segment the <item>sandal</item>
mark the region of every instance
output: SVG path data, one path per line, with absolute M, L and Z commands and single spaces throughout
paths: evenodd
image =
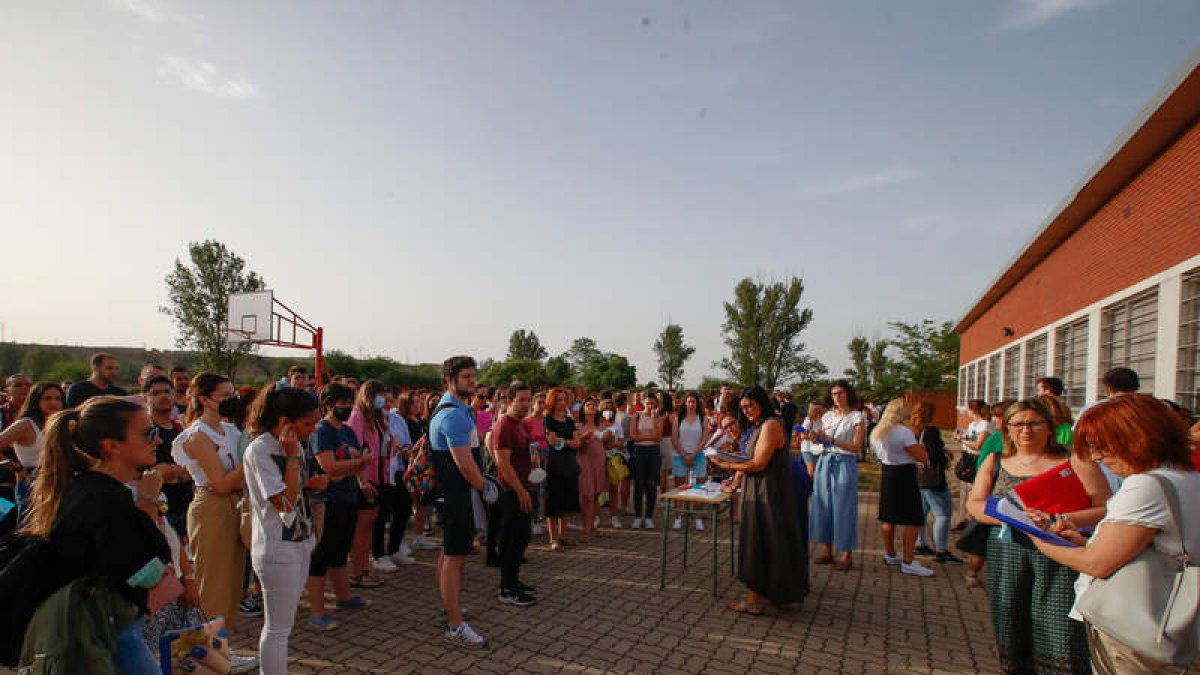
M 828 553 L 823 553 L 812 559 L 812 564 L 817 565 L 822 565 L 831 564 L 835 561 L 832 555 Z
M 845 559 L 837 562 L 833 564 L 833 570 L 838 571 L 848 571 L 852 569 L 853 565 L 852 559 Z
M 359 575 L 351 576 L 349 581 L 351 587 L 368 589 L 382 586 L 386 581 L 369 574 Z
M 761 616 L 764 612 L 763 607 L 759 605 L 755 605 L 748 603 L 744 600 L 737 600 L 727 605 L 728 609 L 735 612 L 747 614 L 755 616 Z
M 552 542 L 550 545 L 550 550 L 556 552 L 562 552 L 566 549 L 561 542 Z

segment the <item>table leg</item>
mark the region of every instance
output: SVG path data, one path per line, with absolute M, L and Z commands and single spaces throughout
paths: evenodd
M 691 514 L 691 508 L 680 509 L 679 513 L 682 514 L 684 536 L 683 567 L 686 569 L 688 565 L 688 538 L 689 534 L 687 525 L 687 521 Z M 664 526 L 670 526 L 670 520 L 669 517 Z
M 729 514 L 729 535 L 731 555 L 731 575 L 736 575 L 736 559 L 737 555 L 735 539 L 735 527 L 734 510 L 731 501 L 726 507 Z
M 717 581 L 718 571 L 718 533 L 719 511 L 719 505 L 714 505 L 709 508 L 711 518 L 712 540 L 712 551 L 713 561 L 712 565 L 713 593 L 714 598 L 718 595 L 718 585 Z
M 668 538 L 671 506 L 671 500 L 665 500 L 665 514 L 666 520 L 664 523 L 662 542 L 660 564 L 660 591 L 665 587 L 665 574 L 667 558 Z

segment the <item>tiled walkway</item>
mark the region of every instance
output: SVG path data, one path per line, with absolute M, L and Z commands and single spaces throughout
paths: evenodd
M 741 673 L 998 673 L 984 591 L 965 588 L 962 566 L 935 566 L 937 575 L 926 579 L 905 576 L 882 563 L 874 494 L 863 494 L 860 511 L 862 542 L 851 573 L 836 573 L 827 566 L 813 568 L 812 593 L 799 609 L 756 617 L 734 614 L 724 608 L 742 589 L 728 573 L 729 540 L 722 530 L 720 598 L 712 598 L 710 541 L 692 538 L 688 570 L 681 569 L 682 539 L 672 534 L 667 589 L 658 590 L 661 532 L 604 530 L 592 544 L 553 554 L 542 540 L 531 546 L 525 579 L 538 587 L 542 602 L 526 609 L 497 602 L 498 571 L 484 566 L 482 556 L 470 561 L 465 576 L 465 595 L 473 626 L 490 640 L 487 650 L 462 650 L 446 643 L 435 624 L 437 603 L 432 580 L 436 551 L 418 552 L 418 563 L 390 575 L 385 586 L 361 593 L 373 603 L 367 610 L 338 612 L 339 628 L 322 634 L 305 623 L 306 604 L 291 639 L 292 669 L 296 672 L 346 673 L 441 672 L 499 673 L 542 672 Z M 235 638 L 235 647 L 252 650 L 257 640 L 258 620 L 241 619 L 245 631 Z

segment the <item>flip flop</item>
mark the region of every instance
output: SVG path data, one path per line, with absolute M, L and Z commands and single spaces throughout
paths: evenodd
M 747 614 L 755 616 L 761 616 L 764 612 L 763 607 L 750 604 L 743 599 L 735 601 L 727 605 L 728 609 L 735 612 Z
M 367 589 L 381 587 L 386 581 L 368 574 L 364 574 L 350 577 L 350 587 Z

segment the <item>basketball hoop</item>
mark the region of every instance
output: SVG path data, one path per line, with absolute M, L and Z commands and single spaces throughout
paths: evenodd
M 301 349 L 311 349 L 316 351 L 316 368 L 317 386 L 321 385 L 324 373 L 323 345 L 323 329 L 312 324 L 275 298 L 271 290 L 228 295 L 226 326 L 227 344 L 249 344 Z

